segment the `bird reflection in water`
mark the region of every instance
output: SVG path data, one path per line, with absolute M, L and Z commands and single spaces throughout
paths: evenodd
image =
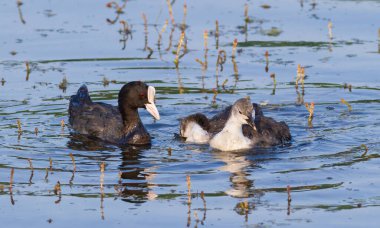
M 251 161 L 248 160 L 243 152 L 235 152 L 227 151 L 225 152 L 215 152 L 214 156 L 219 160 L 225 162 L 226 164 L 218 169 L 222 170 L 220 171 L 225 171 L 231 173 L 230 179 L 232 188 L 226 191 L 226 195 L 227 194 L 234 197 L 243 198 L 250 197 L 248 196 L 252 195 L 253 181 L 248 178 L 249 174 L 246 172 L 246 168 L 251 165 Z
M 116 151 L 121 149 L 121 163 L 119 166 L 119 179 L 118 183 L 115 187 L 118 197 L 121 197 L 123 201 L 134 203 L 143 203 L 149 200 L 155 199 L 158 196 L 149 188 L 154 185 L 150 182 L 154 179 L 154 173 L 151 171 L 155 168 L 149 163 L 141 162 L 145 159 L 142 154 L 143 150 L 150 149 L 151 145 L 137 146 L 128 145 L 121 147 L 114 146 L 99 140 L 90 138 L 84 135 L 76 134 L 71 134 L 70 139 L 67 145 L 71 149 L 81 151 L 112 151 Z M 102 154 L 102 161 L 106 161 L 108 158 L 116 156 L 109 154 Z M 115 180 L 117 177 L 115 174 Z
M 155 168 L 148 163 L 143 163 L 144 157 L 141 152 L 146 149 L 150 149 L 150 146 L 138 147 L 132 146 L 126 147 L 128 148 L 123 148 L 122 157 L 122 162 L 119 168 L 120 170 L 120 174 L 119 193 L 123 201 L 134 203 L 143 203 L 149 200 L 154 200 L 157 196 L 150 188 L 153 184 L 150 182 L 154 179 L 154 175 L 151 171 Z
M 242 151 L 230 152 L 232 151 L 221 152 L 219 151 L 214 153 L 214 157 L 219 160 L 224 162 L 226 164 L 218 169 L 231 173 L 230 178 L 231 185 L 231 189 L 226 190 L 225 193 L 230 196 L 238 198 L 247 198 L 242 202 L 237 203 L 234 209 L 236 213 L 245 217 L 245 221 L 248 222 L 248 214 L 251 214 L 254 209 L 256 204 L 260 202 L 260 198 L 263 196 L 263 192 L 259 190 L 255 189 L 254 181 L 249 178 L 250 174 L 246 170 L 252 170 L 252 166 L 256 166 L 250 158 L 252 153 L 261 153 L 258 151 L 251 151 Z

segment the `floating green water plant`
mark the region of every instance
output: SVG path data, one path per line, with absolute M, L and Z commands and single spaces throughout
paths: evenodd
M 271 29 L 267 30 L 264 31 L 264 34 L 268 36 L 272 36 L 275 37 L 279 36 L 282 32 L 282 30 L 280 30 L 280 29 L 276 27 L 272 27 Z

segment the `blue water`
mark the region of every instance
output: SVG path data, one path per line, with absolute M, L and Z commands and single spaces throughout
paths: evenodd
M 126 225 L 136 227 L 194 227 L 198 226 L 231 227 L 311 226 L 376 227 L 380 221 L 378 217 L 380 202 L 378 174 L 380 170 L 380 89 L 379 70 L 380 48 L 379 19 L 380 1 L 298 1 L 294 0 L 272 1 L 222 1 L 202 0 L 187 1 L 186 34 L 188 52 L 180 59 L 179 70 L 175 69 L 173 61 L 183 22 L 183 1 L 173 1 L 174 20 L 177 24 L 172 35 L 172 44 L 168 51 L 172 27 L 166 1 L 128 1 L 115 24 L 107 23 L 117 17 L 115 10 L 106 7 L 107 1 L 68 1 L 29 0 L 19 7 L 25 24 L 21 20 L 16 1 L 4 1 L 0 3 L 1 26 L 0 37 L 0 78 L 5 81 L 0 87 L 0 221 L 8 227 L 62 227 L 73 226 L 112 227 Z M 116 105 L 117 95 L 122 85 L 132 80 L 141 80 L 157 88 L 157 104 L 162 120 L 155 122 L 145 110 L 139 111 L 143 122 L 154 139 L 151 148 L 121 148 L 96 141 L 88 141 L 71 135 L 67 117 L 68 99 L 83 83 L 87 84 L 93 99 Z M 245 152 L 233 153 L 213 151 L 206 145 L 185 144 L 176 138 L 179 118 L 200 111 L 210 116 L 247 94 L 255 102 L 261 104 L 266 115 L 288 123 L 293 139 L 290 146 L 269 148 L 256 148 Z M 226 50 L 227 60 L 219 74 L 219 86 L 228 79 L 213 101 L 218 50 Z M 306 67 L 305 87 L 296 89 L 294 83 L 298 64 Z M 208 67 L 203 76 L 201 66 L 195 59 L 204 60 L 204 46 L 203 33 L 208 30 Z M 123 46 L 120 19 L 132 26 L 132 35 Z M 315 112 L 312 125 L 308 125 L 308 113 L 303 102 L 315 102 Z M 238 77 L 231 62 L 232 42 L 236 38 L 239 43 L 235 60 L 238 67 Z M 154 53 L 147 59 L 149 52 L 145 49 L 143 12 L 147 16 L 148 45 Z M 158 36 L 167 18 L 170 22 L 162 36 L 160 51 L 157 46 Z M 219 22 L 219 45 L 217 50 L 215 34 L 215 19 Z M 191 178 L 191 204 L 188 198 L 187 175 Z M 61 197 L 53 192 L 58 180 L 61 184 Z M 69 81 L 65 90 L 58 88 L 64 77 Z M 100 169 L 100 162 L 107 164 L 102 182 Z M 11 190 L 9 186 L 11 168 L 14 168 L 14 179 Z M 340 101 L 342 97 L 352 105 L 352 112 Z M 291 187 L 292 202 L 288 203 L 287 185 Z M 248 5 L 249 24 L 244 15 L 244 4 Z M 329 20 L 333 24 L 331 40 L 327 28 Z M 27 79 L 25 60 L 29 62 L 31 71 Z M 70 152 L 75 157 L 76 169 L 74 173 Z M 269 51 L 268 73 L 264 54 Z M 276 88 L 270 76 L 271 72 L 276 74 Z M 21 121 L 22 135 L 18 133 L 17 120 Z M 345 83 L 352 85 L 352 91 L 342 88 Z M 368 146 L 368 152 L 364 155 L 362 144 Z M 28 160 L 33 161 L 33 176 Z M 104 78 L 111 82 L 104 86 Z M 50 171 L 49 158 L 53 163 Z

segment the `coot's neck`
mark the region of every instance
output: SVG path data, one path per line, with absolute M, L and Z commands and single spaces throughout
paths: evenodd
M 121 114 L 123 121 L 124 128 L 127 132 L 128 131 L 137 126 L 142 123 L 141 122 L 138 112 L 137 108 L 134 108 L 127 105 L 128 106 L 119 106 L 119 110 Z

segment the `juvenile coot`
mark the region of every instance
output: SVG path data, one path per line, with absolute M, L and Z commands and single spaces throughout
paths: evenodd
M 291 140 L 291 136 L 288 125 L 284 122 L 278 122 L 269 117 L 265 117 L 260 107 L 256 103 L 251 103 L 249 98 L 243 98 L 235 102 L 234 105 L 228 107 L 210 119 L 200 113 L 191 115 L 181 120 L 180 132 L 180 136 L 186 139 L 187 142 L 200 143 L 205 143 L 209 142 L 211 147 L 224 151 L 245 149 L 257 146 L 272 146 L 286 143 Z
M 144 83 L 135 81 L 128 83 L 121 88 L 118 97 L 118 106 L 114 106 L 99 102 L 93 102 L 89 96 L 87 87 L 84 85 L 80 87 L 76 95 L 71 96 L 69 107 L 69 121 L 73 129 L 80 134 L 84 134 L 92 138 L 97 138 L 112 143 L 121 145 L 125 144 L 142 145 L 151 143 L 151 138 L 140 119 L 137 108 L 145 108 L 155 119 L 159 120 L 160 116 L 155 104 L 155 88 Z

